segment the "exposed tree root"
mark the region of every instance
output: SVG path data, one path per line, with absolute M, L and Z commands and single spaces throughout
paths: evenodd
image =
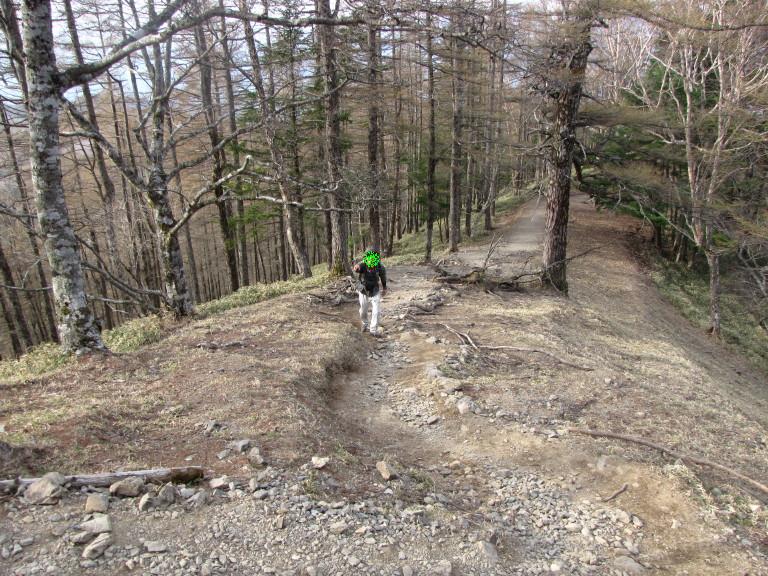
M 586 429 L 572 428 L 568 431 L 575 434 L 580 434 L 595 437 L 612 438 L 645 446 L 659 451 L 683 462 L 711 468 L 718 470 L 736 478 L 746 483 L 761 492 L 763 495 L 768 496 L 768 486 L 745 475 L 733 469 L 710 460 L 673 451 L 666 447 L 640 437 L 627 435 L 606 431 L 601 431 Z

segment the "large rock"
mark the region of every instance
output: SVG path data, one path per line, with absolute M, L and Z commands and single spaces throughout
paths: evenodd
M 109 516 L 105 514 L 97 514 L 90 520 L 82 523 L 77 527 L 81 530 L 95 534 L 99 534 L 112 531 L 111 521 Z
M 111 534 L 107 533 L 102 533 L 83 549 L 82 557 L 86 559 L 94 559 L 100 557 L 113 542 Z
M 134 497 L 138 496 L 141 492 L 144 486 L 144 482 L 143 478 L 137 477 L 130 477 L 116 482 L 111 485 L 109 489 L 110 493 L 115 496 Z
M 64 491 L 62 486 L 49 478 L 43 477 L 34 482 L 28 486 L 24 494 L 25 499 L 31 504 L 38 505 L 49 505 L 56 504 Z
M 398 476 L 391 466 L 385 461 L 380 461 L 376 463 L 376 467 L 383 479 L 387 481 L 398 478 Z
M 88 495 L 85 505 L 85 512 L 89 514 L 92 513 L 103 513 L 107 512 L 109 505 L 109 499 L 107 495 L 100 493 L 93 493 Z

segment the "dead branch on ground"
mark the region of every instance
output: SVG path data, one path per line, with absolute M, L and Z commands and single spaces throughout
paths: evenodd
M 695 464 L 700 466 L 707 467 L 723 472 L 740 480 L 748 484 L 762 493 L 763 495 L 768 496 L 768 486 L 741 473 L 733 469 L 710 460 L 671 450 L 666 447 L 643 438 L 606 431 L 601 431 L 588 429 L 570 428 L 569 433 L 580 434 L 598 438 L 609 438 L 616 439 L 645 446 L 654 449 L 675 459 L 678 459 L 688 464 Z
M 106 487 L 120 480 L 132 477 L 140 477 L 149 482 L 160 483 L 172 482 L 177 483 L 185 483 L 200 479 L 204 476 L 204 468 L 197 466 L 173 468 L 161 468 L 144 470 L 84 475 L 75 475 L 65 476 L 66 480 L 65 484 L 72 488 L 78 488 L 90 486 L 99 487 Z M 6 480 L 0 480 L 0 491 L 7 492 L 23 486 L 30 485 L 41 478 L 17 478 Z

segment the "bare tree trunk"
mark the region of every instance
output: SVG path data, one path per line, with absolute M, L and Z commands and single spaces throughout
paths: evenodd
M 25 210 L 30 211 L 31 207 L 29 202 L 26 185 L 22 176 L 21 169 L 17 159 L 15 146 L 9 122 L 3 102 L 0 99 L 0 121 L 2 121 L 11 160 L 11 167 L 14 172 L 18 190 Z M 48 286 L 48 282 L 34 231 L 31 221 L 26 229 L 26 235 L 36 262 L 35 268 L 40 288 Z M 45 319 L 47 324 L 48 338 L 54 341 L 59 342 L 51 299 L 48 291 L 42 291 L 41 296 L 45 312 Z
M 94 156 L 100 182 L 101 195 L 104 206 L 104 224 L 108 258 L 112 274 L 119 278 L 123 275 L 119 260 L 114 216 L 115 204 L 115 185 L 109 173 L 103 151 L 100 146 L 93 146 Z M 75 17 L 70 0 L 64 0 L 64 5 L 69 33 L 72 41 L 76 62 L 82 66 L 84 61 L 78 33 L 75 22 Z M 81 84 L 89 122 L 98 130 L 98 120 L 94 103 L 88 82 Z M 110 294 L 104 294 L 106 298 Z
M 377 29 L 370 23 L 368 29 L 368 78 L 369 86 L 368 118 L 369 122 L 368 133 L 368 158 L 369 182 L 371 198 L 368 213 L 371 232 L 371 245 L 377 251 L 381 250 L 381 226 L 379 208 L 380 195 L 379 184 L 379 160 L 378 156 L 379 142 L 379 114 L 378 103 L 379 95 L 377 90 L 379 58 L 377 38 Z
M 33 345 L 33 341 L 28 323 L 27 323 L 18 290 L 8 289 L 7 294 L 12 307 L 14 317 L 24 344 L 25 348 L 29 348 Z M 16 286 L 13 276 L 11 268 L 3 250 L 2 243 L 0 243 L 0 275 L 2 276 L 4 284 L 8 286 Z
M 223 63 L 229 127 L 229 132 L 234 133 L 237 129 L 235 100 L 231 70 L 232 56 L 230 48 L 226 24 L 226 19 L 222 16 L 220 20 L 220 40 L 222 47 Z M 236 207 L 238 219 L 237 224 L 237 239 L 239 247 L 239 258 L 241 285 L 250 285 L 247 251 L 247 246 L 245 228 L 245 210 L 243 201 L 239 196 L 236 200 Z M 236 137 L 232 142 L 234 166 L 240 166 L 239 142 Z M 219 8 L 224 8 L 224 0 L 219 0 Z M 239 190 L 239 177 L 236 182 L 236 186 Z
M 269 81 L 269 92 L 264 85 L 262 65 L 254 39 L 253 30 L 248 22 L 244 22 L 246 40 L 252 69 L 251 79 L 260 101 L 260 107 L 263 117 L 263 134 L 270 151 L 270 157 L 276 176 L 278 188 L 285 207 L 285 223 L 287 240 L 290 250 L 302 276 L 309 278 L 312 274 L 307 251 L 303 224 L 304 210 L 291 203 L 300 202 L 299 184 L 292 185 L 288 178 L 288 170 L 277 137 L 277 127 L 278 121 L 275 114 L 273 83 Z M 294 171 L 299 170 L 298 162 L 294 160 Z M 240 5 L 242 10 L 248 8 L 243 0 Z M 294 159 L 298 158 L 298 150 L 294 150 Z M 295 108 L 292 112 L 295 121 Z M 283 225 L 281 217 L 281 230 Z
M 200 94 L 205 113 L 211 147 L 215 150 L 221 141 L 217 121 L 217 114 L 213 106 L 212 91 L 212 66 L 208 52 L 207 40 L 202 26 L 196 26 L 195 31 L 196 45 L 200 62 Z M 219 224 L 223 238 L 231 289 L 233 292 L 239 289 L 239 279 L 236 249 L 236 242 L 230 222 L 230 217 L 227 203 L 224 199 L 224 191 L 223 184 L 217 184 L 214 189 L 214 194 L 218 201 L 216 204 L 219 218 Z M 213 171 L 212 178 L 213 182 L 219 182 L 223 176 L 225 163 L 222 149 L 213 153 Z
M 710 327 L 709 331 L 712 336 L 719 338 L 721 334 L 721 319 L 720 296 L 721 292 L 720 275 L 720 256 L 715 250 L 711 250 L 706 254 L 709 267 L 710 291 Z
M 432 256 L 434 222 L 436 217 L 435 194 L 435 175 L 437 162 L 436 143 L 436 109 L 435 86 L 433 52 L 433 41 L 431 29 L 431 13 L 428 8 L 426 21 L 427 29 L 427 59 L 429 112 L 428 129 L 429 133 L 427 178 L 426 221 L 426 237 L 425 262 L 431 262 Z
M 45 244 L 51 270 L 54 300 L 58 319 L 58 331 L 65 351 L 104 350 L 98 327 L 88 305 L 83 274 L 77 241 L 70 222 L 62 184 L 58 119 L 60 84 L 54 51 L 50 0 L 23 0 L 22 5 L 22 16 L 26 62 L 26 77 L 29 90 L 28 102 L 30 143 L 30 158 L 39 222 L 46 239 Z
M 553 119 L 550 129 L 552 139 L 549 147 L 548 164 L 549 176 L 546 197 L 546 216 L 542 280 L 563 293 L 569 292 L 566 274 L 567 233 L 573 152 L 576 141 L 575 122 L 580 102 L 583 80 L 588 58 L 592 48 L 590 41 L 590 23 L 581 21 L 577 24 L 582 28 L 574 46 L 566 45 L 556 52 L 557 63 L 551 73 L 553 78 L 549 80 L 547 89 L 553 108 Z
M 4 293 L 0 291 L 0 309 L 2 307 L 3 317 L 8 328 L 8 332 L 14 356 L 19 357 L 24 353 L 24 349 L 19 338 L 17 329 L 15 325 L 11 308 L 7 302 Z
M 343 213 L 341 212 L 343 195 L 340 102 L 340 84 L 338 78 L 338 66 L 335 27 L 331 25 L 322 24 L 317 27 L 323 68 L 324 85 L 327 96 L 325 111 L 325 156 L 329 185 L 335 188 L 327 193 L 328 206 L 331 210 L 330 215 L 332 238 L 332 246 L 331 274 L 336 275 L 352 274 L 347 256 L 347 230 Z M 329 0 L 316 0 L 317 16 L 330 21 L 336 17 L 331 10 Z
M 449 231 L 449 252 L 458 252 L 458 245 L 461 240 L 461 228 L 460 224 L 461 210 L 462 182 L 463 137 L 464 91 L 462 72 L 462 62 L 463 54 L 460 54 L 459 43 L 453 38 L 451 44 L 452 76 L 452 99 L 453 109 L 450 186 Z

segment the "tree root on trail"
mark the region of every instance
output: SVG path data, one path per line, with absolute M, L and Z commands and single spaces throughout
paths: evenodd
M 563 360 L 551 353 L 546 351 L 533 348 L 518 347 L 512 346 L 498 346 L 478 345 L 468 333 L 463 333 L 456 330 L 445 324 L 440 324 L 454 334 L 458 336 L 462 343 L 470 346 L 476 350 L 506 350 L 531 353 L 537 353 L 545 355 L 551 358 L 557 362 L 566 366 L 585 371 L 593 371 L 594 368 L 574 364 Z
M 614 493 L 607 497 L 602 500 L 603 502 L 607 502 L 611 501 L 616 498 L 623 493 L 628 489 L 628 484 L 624 483 L 622 487 L 615 491 Z
M 768 496 L 768 486 L 724 465 L 702 458 L 674 451 L 666 447 L 640 437 L 627 435 L 606 431 L 602 431 L 586 429 L 570 428 L 569 433 L 585 435 L 600 438 L 609 438 L 616 439 L 645 446 L 659 451 L 683 462 L 711 468 L 723 472 L 740 480 L 751 486 L 761 492 L 764 496 Z

